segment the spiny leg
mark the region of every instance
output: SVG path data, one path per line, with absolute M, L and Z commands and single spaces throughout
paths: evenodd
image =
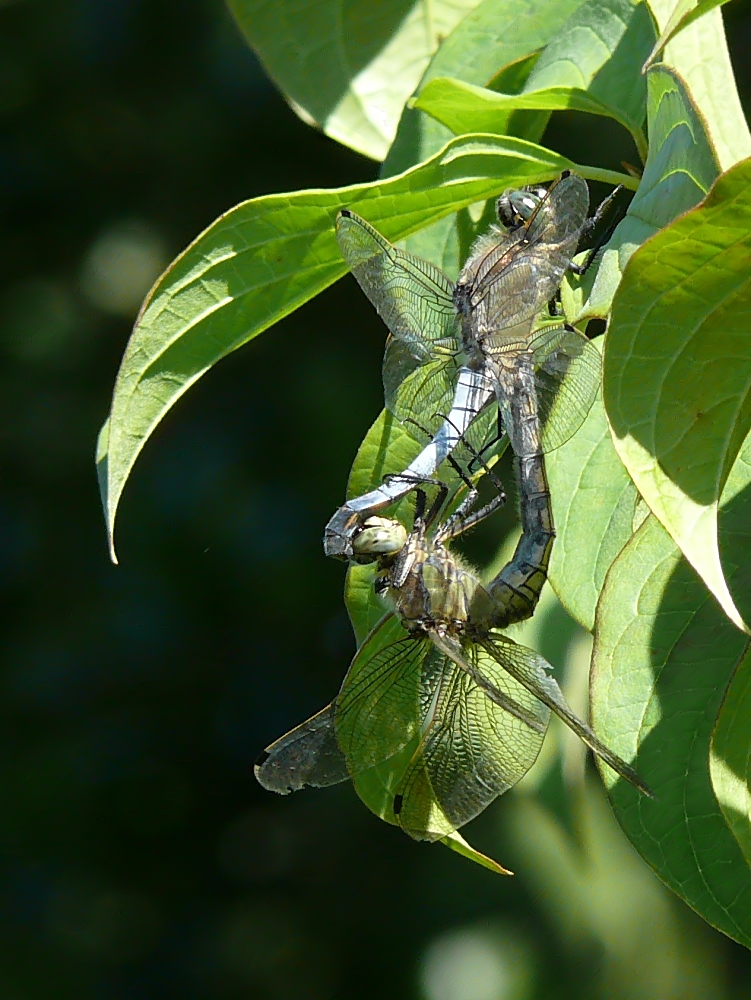
M 610 238 L 623 213 L 619 212 L 608 227 L 602 232 L 592 248 L 588 251 L 588 255 L 584 264 L 569 263 L 568 270 L 579 276 L 583 276 L 593 263 L 597 255 Z M 581 234 L 583 236 L 592 231 L 598 224 L 609 209 L 612 202 L 623 187 L 619 184 L 600 204 L 592 217 L 585 221 Z
M 469 503 L 469 495 L 453 515 L 447 518 L 436 535 L 437 541 L 446 542 L 457 537 L 490 516 L 506 502 L 507 497 L 502 483 L 495 472 L 485 461 L 477 450 L 467 441 L 462 438 L 462 442 L 473 457 L 480 465 L 497 491 L 497 496 L 475 512 L 470 510 L 479 493 L 476 488 L 472 487 L 473 492 L 472 503 Z M 461 470 L 457 470 L 464 480 L 468 482 Z M 447 422 L 449 417 L 443 417 Z

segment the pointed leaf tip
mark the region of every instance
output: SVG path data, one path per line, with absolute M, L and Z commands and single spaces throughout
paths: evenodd
M 109 445 L 109 432 L 110 422 L 108 417 L 101 428 L 97 438 L 95 454 L 95 458 L 100 495 L 105 519 L 109 552 L 112 562 L 117 565 L 118 561 L 114 545 L 114 511 L 110 512 L 109 503 L 109 465 L 108 461 Z
M 505 868 L 495 860 L 473 848 L 456 830 L 454 832 L 441 839 L 440 842 L 454 851 L 485 868 L 498 874 L 509 876 L 514 876 L 513 872 Z

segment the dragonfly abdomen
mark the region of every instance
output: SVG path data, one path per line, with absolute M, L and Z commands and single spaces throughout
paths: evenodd
M 511 560 L 487 587 L 492 603 L 492 610 L 489 618 L 491 628 L 503 628 L 532 616 L 538 602 L 547 574 L 555 533 L 550 496 L 547 481 L 543 454 L 517 459 L 520 509 L 523 532 Z

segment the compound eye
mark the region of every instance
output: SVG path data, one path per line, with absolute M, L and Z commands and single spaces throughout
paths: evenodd
M 545 196 L 545 188 L 528 188 L 526 189 L 511 189 L 503 193 L 497 201 L 496 208 L 499 220 L 506 229 L 512 231 L 524 225 L 532 216 Z
M 399 521 L 378 517 L 371 517 L 365 521 L 362 528 L 353 541 L 353 548 L 356 560 L 360 562 L 371 562 L 384 555 L 394 555 L 401 551 L 406 543 L 408 535 L 405 527 Z

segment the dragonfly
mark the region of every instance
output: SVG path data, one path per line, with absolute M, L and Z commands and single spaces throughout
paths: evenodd
M 542 308 L 554 297 L 567 270 L 580 273 L 589 265 L 575 265 L 572 260 L 581 237 L 597 224 L 609 205 L 612 194 L 588 220 L 589 192 L 583 177 L 566 170 L 548 189 L 538 186 L 503 193 L 495 205 L 499 223 L 475 242 L 456 284 L 432 264 L 393 246 L 350 209 L 339 213 L 336 238 L 349 267 L 391 332 L 382 366 L 386 405 L 406 427 L 417 413 L 423 421 L 434 414 L 439 426 L 427 427 L 425 447 L 407 469 L 362 496 L 348 500 L 328 522 L 323 538 L 326 554 L 347 560 L 353 557 L 352 539 L 365 518 L 410 493 L 415 478 L 430 477 L 463 439 L 482 450 L 495 423 L 488 407 L 494 397 L 499 401 L 501 421 L 519 462 L 520 494 L 525 499 L 544 507 L 546 489 L 542 454 L 560 446 L 575 433 L 591 407 L 599 384 L 600 361 L 597 349 L 573 327 L 555 321 L 539 327 L 534 323 Z M 540 558 L 553 542 L 552 521 L 548 506 L 547 516 L 530 516 L 521 544 L 528 548 L 534 531 L 551 534 L 532 546 Z
M 537 759 L 553 711 L 600 757 L 643 794 L 652 794 L 633 768 L 600 741 L 591 728 L 570 709 L 544 658 L 497 631 L 507 612 L 474 572 L 449 547 L 449 543 L 499 508 L 505 497 L 496 479 L 497 496 L 477 510 L 477 489 L 468 481 L 468 494 L 453 513 L 446 514 L 447 487 L 441 483 L 435 500 L 428 506 L 426 489 L 415 486 L 415 514 L 411 533 L 400 521 L 375 515 L 366 519 L 353 538 L 354 560 L 376 563 L 375 588 L 393 607 L 364 641 L 353 660 L 337 697 L 325 708 L 266 748 L 255 765 L 256 777 L 266 789 L 285 794 L 307 786 L 322 787 L 352 778 L 386 790 L 384 817 L 418 840 L 440 840 L 478 815 L 494 799 L 517 783 Z

